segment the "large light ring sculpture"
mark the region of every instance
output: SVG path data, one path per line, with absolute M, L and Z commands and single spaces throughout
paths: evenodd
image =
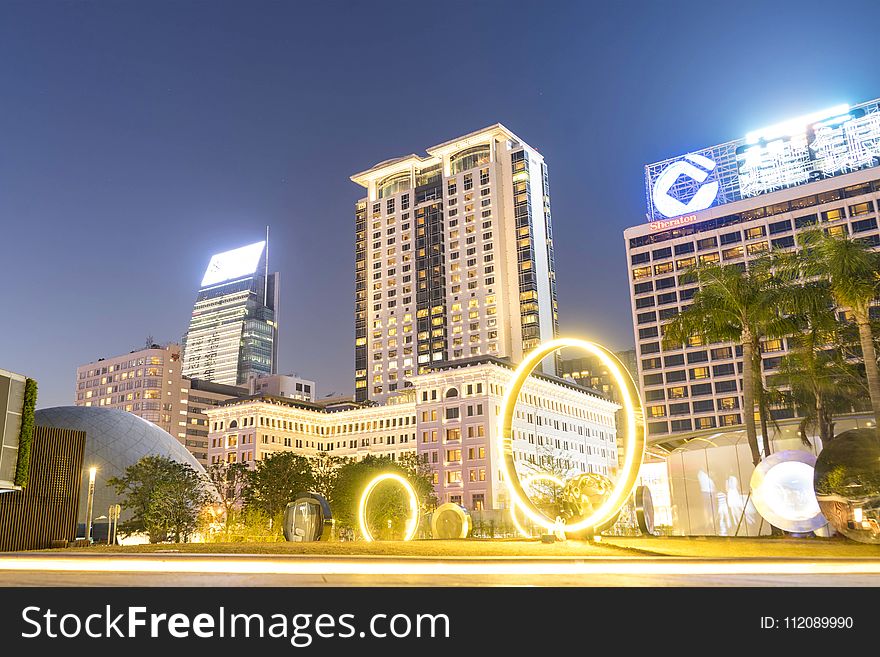
M 599 508 L 586 517 L 572 519 L 566 525 L 566 532 L 574 533 L 598 529 L 614 518 L 628 499 L 635 485 L 644 455 L 646 442 L 643 409 L 635 382 L 615 355 L 597 343 L 571 338 L 561 338 L 541 344 L 529 353 L 515 371 L 505 391 L 499 420 L 498 441 L 504 478 L 513 503 L 532 521 L 550 531 L 554 529 L 555 519 L 548 519 L 534 504 L 524 492 L 516 471 L 512 445 L 512 427 L 516 403 L 520 392 L 534 369 L 544 358 L 558 350 L 567 347 L 580 349 L 597 357 L 612 375 L 620 391 L 624 414 L 624 464 L 610 496 Z
M 565 486 L 561 479 L 550 473 L 537 473 L 528 476 L 522 480 L 522 487 L 524 491 L 535 481 L 548 481 L 561 488 Z M 531 533 L 527 531 L 520 523 L 516 515 L 516 505 L 511 505 L 510 510 L 511 519 L 518 532 L 525 538 L 532 538 Z
M 404 541 L 412 540 L 417 530 L 419 521 L 419 507 L 417 494 L 411 483 L 404 477 L 395 473 L 385 473 L 377 476 L 368 483 L 360 499 L 358 510 L 358 521 L 362 537 L 370 543 L 374 539 L 367 525 L 366 514 L 366 509 L 369 498 L 376 486 L 386 481 L 391 480 L 398 482 L 408 494 L 409 502 L 409 513 L 405 529 Z

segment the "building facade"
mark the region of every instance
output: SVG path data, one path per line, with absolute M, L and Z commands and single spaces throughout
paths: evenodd
M 315 381 L 305 379 L 295 374 L 285 375 L 271 374 L 267 375 L 251 376 L 248 381 L 248 387 L 250 395 L 264 395 L 289 398 L 308 402 L 315 401 L 317 397 Z
M 634 334 L 638 353 L 638 378 L 645 405 L 649 442 L 672 449 L 699 432 L 713 434 L 739 427 L 743 421 L 741 348 L 734 344 L 703 344 L 697 337 L 676 348 L 666 349 L 662 343 L 663 325 L 688 306 L 698 287 L 681 276 L 696 264 L 737 264 L 747 268 L 750 261 L 773 252 L 797 249 L 797 233 L 819 228 L 833 235 L 850 235 L 874 246 L 880 245 L 877 208 L 880 197 L 880 103 L 873 101 L 859 105 L 836 107 L 750 133 L 745 138 L 646 166 L 648 221 L 625 231 Z M 778 370 L 781 358 L 789 351 L 787 338 L 763 341 L 762 358 L 765 377 Z M 790 408 L 773 409 L 774 419 L 783 420 L 794 413 Z
M 366 189 L 366 197 L 356 203 L 355 298 L 355 394 L 357 401 L 381 401 L 411 384 L 411 378 L 428 371 L 435 364 L 485 355 L 508 358 L 517 363 L 535 345 L 557 335 L 557 308 L 548 173 L 543 157 L 502 125 L 498 124 L 427 149 L 427 156 L 410 155 L 385 161 L 351 178 Z M 550 356 L 543 364 L 544 373 L 554 374 L 555 360 Z
M 183 374 L 191 378 L 229 385 L 247 385 L 249 377 L 276 373 L 278 337 L 277 313 L 278 309 L 279 273 L 268 273 L 268 241 L 263 241 L 215 255 L 211 258 L 197 295 L 188 331 L 184 339 L 183 360 Z
M 456 502 L 474 510 L 505 509 L 510 504 L 502 478 L 496 427 L 505 385 L 509 382 L 512 369 L 508 363 L 488 356 L 442 365 L 412 379 L 412 386 L 389 398 L 384 405 L 363 406 L 358 404 L 328 407 L 269 396 L 231 401 L 207 411 L 211 426 L 209 454 L 211 461 L 244 462 L 251 466 L 271 452 L 291 451 L 308 457 L 322 452 L 358 459 L 371 454 L 397 459 L 404 453 L 417 453 L 433 467 L 435 489 L 440 502 Z M 561 379 L 542 375 L 533 376 L 521 391 L 514 422 L 514 455 L 523 473 L 550 469 L 571 474 L 583 472 L 615 473 L 617 466 L 615 415 L 618 406 L 599 395 Z
M 598 358 L 591 355 L 584 355 L 579 357 L 569 358 L 561 358 L 558 362 L 558 373 L 561 377 L 574 382 L 580 386 L 599 391 L 605 396 L 619 404 L 621 400 L 619 387 L 607 368 Z M 614 353 L 634 379 L 638 377 L 637 358 L 635 350 L 627 350 Z
M 0 491 L 15 490 L 19 488 L 15 483 L 19 451 L 20 437 L 24 410 L 25 392 L 27 378 L 22 375 L 4 370 L 0 370 Z
M 119 356 L 103 359 L 77 367 L 75 406 L 112 408 L 130 412 L 154 424 L 173 436 L 191 452 L 202 465 L 207 464 L 208 424 L 205 410 L 231 398 L 248 396 L 248 389 L 183 377 L 182 372 L 181 346 L 173 343 L 165 345 L 152 344 L 145 348 Z

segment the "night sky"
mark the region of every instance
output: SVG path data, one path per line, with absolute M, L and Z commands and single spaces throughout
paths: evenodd
M 272 227 L 271 259 L 282 275 L 280 370 L 318 379 L 319 395 L 353 389 L 353 205 L 363 192 L 348 176 L 385 159 L 414 152 L 500 121 L 543 154 L 549 164 L 562 333 L 595 338 L 616 349 L 633 345 L 622 230 L 645 220 L 644 164 L 743 136 L 749 130 L 843 102 L 856 103 L 880 96 L 880 2 L 626 2 L 618 3 L 510 2 L 64 2 L 3 0 L 0 4 L 0 267 L 3 317 L 0 321 L 0 367 L 38 379 L 40 407 L 73 403 L 76 365 L 141 347 L 148 335 L 160 342 L 179 340 L 187 327 L 196 291 L 211 254 L 260 240 L 267 224 Z

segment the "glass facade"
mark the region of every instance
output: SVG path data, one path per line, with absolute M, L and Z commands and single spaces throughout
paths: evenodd
M 256 267 L 249 273 L 237 276 L 231 280 L 224 280 L 202 287 L 198 292 L 189 328 L 184 340 L 183 376 L 230 385 L 246 384 L 250 376 L 275 373 L 277 350 L 277 326 L 276 319 L 278 292 L 278 273 L 265 273 L 266 253 L 265 245 Z M 212 263 L 220 257 L 215 255 Z

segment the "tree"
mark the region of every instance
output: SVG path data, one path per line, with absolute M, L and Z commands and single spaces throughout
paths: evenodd
M 151 543 L 166 541 L 170 539 L 176 542 L 186 541 L 197 526 L 199 514 L 212 498 L 206 489 L 204 480 L 191 466 L 170 459 L 164 456 L 151 455 L 144 457 L 126 469 L 122 477 L 108 479 L 108 485 L 113 486 L 117 494 L 122 496 L 122 508 L 133 511 L 130 519 L 119 524 L 119 531 L 126 535 L 143 532 L 148 534 Z
M 789 338 L 790 353 L 781 359 L 779 373 L 768 378 L 773 382 L 774 393 L 794 408 L 802 419 L 799 430 L 802 442 L 809 445 L 808 431 L 814 428 L 825 445 L 833 438 L 834 414 L 852 410 L 852 400 L 859 396 L 862 380 L 855 366 L 847 361 L 849 341 L 846 329 L 836 318 L 828 283 L 822 280 L 796 281 L 789 285 L 785 300 L 786 310 L 797 324 L 798 331 Z
M 218 495 L 220 504 L 223 508 L 225 513 L 224 526 L 224 534 L 228 540 L 230 526 L 236 509 L 240 507 L 244 499 L 250 481 L 248 467 L 243 463 L 228 463 L 223 460 L 210 466 L 207 472 L 208 478 Z
M 325 452 L 321 452 L 311 459 L 313 473 L 315 480 L 314 491 L 324 497 L 331 506 L 333 502 L 333 493 L 339 473 L 339 468 L 350 460 L 349 458 L 332 455 Z
M 701 266 L 685 274 L 686 280 L 695 281 L 700 286 L 691 304 L 665 326 L 663 342 L 666 349 L 675 349 L 697 335 L 705 342 L 733 342 L 741 345 L 743 354 L 743 414 L 746 433 L 754 465 L 760 464 L 761 458 L 754 415 L 761 377 L 760 347 L 763 338 L 780 337 L 792 332 L 793 324 L 780 310 L 785 288 L 782 280 L 774 274 L 767 260 L 752 261 L 748 270 L 737 265 L 717 265 Z M 764 430 L 764 454 L 770 455 L 769 437 Z
M 274 522 L 280 518 L 289 502 L 293 502 L 297 493 L 313 490 L 316 481 L 309 458 L 289 452 L 276 452 L 257 462 L 256 468 L 248 473 L 248 484 L 245 491 L 244 499 L 246 505 L 263 512 Z
M 431 510 L 437 502 L 433 486 L 433 470 L 428 463 L 414 454 L 408 454 L 395 461 L 387 457 L 368 455 L 361 461 L 350 461 L 340 466 L 333 493 L 334 505 L 331 510 L 339 528 L 356 529 L 358 506 L 363 492 L 370 481 L 381 473 L 392 472 L 405 476 L 415 490 L 422 511 Z M 387 538 L 400 535 L 409 513 L 409 504 L 407 496 L 400 486 L 392 482 L 377 486 L 371 496 L 367 520 L 376 538 Z
M 573 475 L 577 473 L 570 465 L 562 452 L 554 448 L 548 438 L 537 446 L 537 457 L 535 461 L 522 461 L 522 479 L 534 477 L 529 489 L 534 495 L 532 500 L 534 504 L 543 510 L 548 517 L 553 518 L 562 514 L 562 487 L 546 479 L 540 478 L 536 475 L 544 474 L 553 476 L 564 483 Z
M 880 253 L 876 252 L 865 242 L 845 236 L 836 238 L 821 231 L 811 231 L 800 236 L 802 248 L 800 261 L 801 273 L 807 279 L 817 278 L 828 282 L 830 294 L 838 308 L 849 310 L 857 327 L 868 387 L 875 423 L 880 419 L 880 370 L 878 366 L 870 315 L 870 307 L 880 291 Z

